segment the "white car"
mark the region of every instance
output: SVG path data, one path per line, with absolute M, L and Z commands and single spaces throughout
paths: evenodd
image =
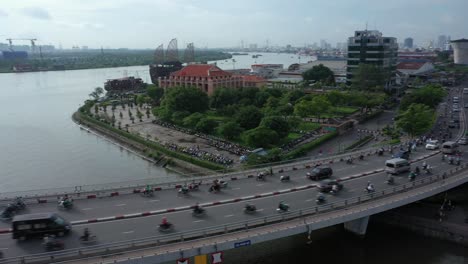
M 464 138 L 460 138 L 458 141 L 459 144 L 462 145 L 467 145 L 468 143 L 467 139 L 463 137 Z
M 425 147 L 428 150 L 435 150 L 439 148 L 439 144 L 437 140 L 432 140 L 434 141 L 428 141 Z

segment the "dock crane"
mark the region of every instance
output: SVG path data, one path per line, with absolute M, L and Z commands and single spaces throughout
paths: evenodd
M 15 40 L 27 40 L 31 41 L 31 46 L 33 54 L 35 51 L 35 47 L 36 49 L 35 41 L 38 39 L 32 38 L 27 38 L 23 39 L 19 38 L 17 39 L 11 38 L 7 38 L 9 39 L 5 39 L 9 42 L 9 47 L 10 51 L 13 51 L 13 46 L 12 41 Z

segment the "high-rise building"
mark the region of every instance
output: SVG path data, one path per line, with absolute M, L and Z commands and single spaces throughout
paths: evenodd
M 353 72 L 358 68 L 359 64 L 372 64 L 388 72 L 388 78 L 385 83 L 386 88 L 387 87 L 395 83 L 398 46 L 396 37 L 383 37 L 382 33 L 376 30 L 365 30 L 363 31 L 355 31 L 354 37 L 350 37 L 348 41 L 347 75 L 347 82 L 352 84 Z
M 452 41 L 451 40 L 451 44 L 453 48 L 454 52 L 454 63 L 457 64 L 461 64 L 468 65 L 468 39 L 460 39 Z
M 410 49 L 414 48 L 413 47 L 413 38 L 409 37 L 405 39 L 404 42 L 404 47 Z
M 443 50 L 446 44 L 448 39 L 447 36 L 443 35 L 440 35 L 438 38 L 438 40 L 436 48 L 438 48 Z

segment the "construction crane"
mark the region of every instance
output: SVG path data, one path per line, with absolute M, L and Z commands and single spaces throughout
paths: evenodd
M 29 38 L 21 39 L 20 39 L 9 38 L 5 40 L 8 40 L 9 44 L 10 51 L 13 51 L 13 47 L 12 40 L 27 40 L 31 41 L 31 47 L 34 54 L 35 50 L 36 47 L 35 42 L 38 39 L 33 38 Z

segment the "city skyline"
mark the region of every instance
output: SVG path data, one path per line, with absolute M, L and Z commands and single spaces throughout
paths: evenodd
M 297 0 L 287 3 L 276 1 L 260 1 L 250 2 L 243 0 L 234 3 L 207 1 L 160 0 L 156 1 L 131 0 L 98 1 L 83 0 L 70 3 L 56 0 L 24 0 L 26 1 L 5 3 L 0 8 L 0 24 L 4 25 L 0 34 L 0 42 L 5 42 L 5 38 L 38 38 L 38 45 L 51 44 L 68 48 L 79 46 L 141 49 L 146 48 L 154 48 L 162 43 L 166 45 L 171 38 L 178 38 L 180 49 L 190 42 L 194 42 L 196 47 L 220 48 L 225 47 L 238 47 L 242 41 L 245 46 L 256 44 L 259 48 L 267 45 L 274 46 L 285 46 L 289 44 L 299 47 L 325 40 L 333 45 L 340 42 L 345 42 L 356 30 L 369 29 L 377 29 L 387 36 L 397 37 L 399 43 L 408 37 L 413 38 L 415 45 L 424 46 L 437 39 L 439 35 L 449 35 L 453 40 L 467 36 L 462 25 L 468 24 L 468 18 L 464 17 L 464 13 L 468 8 L 468 2 L 461 0 L 415 0 L 410 3 L 402 0 L 376 3 L 368 0 L 343 0 L 328 2 Z M 19 40 L 16 45 L 29 44 Z

